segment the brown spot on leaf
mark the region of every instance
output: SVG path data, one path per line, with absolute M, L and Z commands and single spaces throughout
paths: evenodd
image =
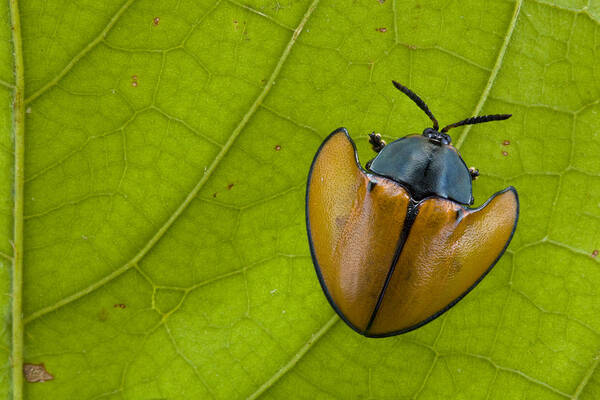
M 235 183 L 231 183 L 227 185 L 227 189 L 230 190 L 233 188 L 234 184 Z
M 158 26 L 160 22 L 160 18 L 159 17 L 155 17 L 153 20 L 153 24 L 154 26 Z
M 54 376 L 49 373 L 46 369 L 44 363 L 36 364 L 25 363 L 23 366 L 23 371 L 25 379 L 30 383 L 50 381 L 49 380 L 54 380 Z
M 114 304 L 114 308 L 119 308 L 123 309 L 126 308 L 126 305 L 122 303 L 118 303 L 120 304 Z
M 383 33 L 387 32 L 387 28 L 383 27 L 378 28 L 374 29 L 379 32 Z
M 281 146 L 279 145 L 277 145 L 274 147 L 275 151 L 280 151 L 281 150 Z
M 508 140 L 504 140 L 502 144 L 505 146 L 510 145 L 510 141 Z
M 597 250 L 596 248 L 594 251 L 593 249 L 592 256 L 594 258 L 596 258 L 598 256 L 599 252 L 598 248 Z
M 418 46 L 409 44 L 405 46 L 408 46 L 406 47 L 412 50 L 416 50 L 418 48 L 416 47 Z
M 136 81 L 132 81 L 132 87 L 137 87 L 138 86 L 138 82 Z
M 504 156 L 508 156 L 508 152 L 506 151 L 502 151 L 502 155 Z

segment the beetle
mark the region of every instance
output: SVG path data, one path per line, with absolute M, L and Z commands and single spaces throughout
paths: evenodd
M 479 175 L 478 169 L 467 167 L 447 132 L 453 127 L 509 119 L 510 113 L 472 117 L 439 129 L 438 122 L 422 99 L 405 86 L 393 81 L 394 86 L 416 103 L 431 119 L 433 127 L 425 129 L 422 134 L 407 135 L 386 145 L 379 134 L 371 133 L 369 141 L 377 155 L 362 168 L 355 145 L 345 128 L 336 129 L 322 143 L 315 156 L 309 172 L 306 195 L 306 220 L 310 250 L 317 275 L 326 297 L 339 316 L 355 331 L 367 337 L 387 337 L 411 331 L 435 319 L 453 306 L 478 284 L 504 253 L 515 232 L 519 213 L 519 202 L 516 189 L 511 186 L 496 193 L 478 208 L 468 208 L 473 204 L 472 183 Z

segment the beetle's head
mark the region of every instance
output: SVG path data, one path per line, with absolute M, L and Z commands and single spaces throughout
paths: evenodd
M 440 132 L 437 130 L 433 128 L 426 128 L 423 132 L 423 136 L 428 138 L 430 142 L 440 145 L 444 144 L 449 145 L 451 142 L 451 138 L 448 134 Z

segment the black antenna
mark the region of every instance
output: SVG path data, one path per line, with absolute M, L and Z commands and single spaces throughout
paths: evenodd
M 493 115 L 488 115 L 473 117 L 464 120 L 448 125 L 441 130 L 442 133 L 446 133 L 449 129 L 460 126 L 466 125 L 470 125 L 493 121 L 504 120 L 510 118 L 513 114 L 497 114 Z
M 399 90 L 405 94 L 418 105 L 418 107 L 422 109 L 429 117 L 433 122 L 433 129 L 437 132 L 439 128 L 438 122 L 431 112 L 428 107 L 422 99 L 417 95 L 409 89 L 396 81 L 392 81 L 395 87 Z

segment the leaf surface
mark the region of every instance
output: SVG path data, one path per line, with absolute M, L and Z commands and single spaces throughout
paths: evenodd
M 148 399 L 152 398 L 437 399 L 592 399 L 600 397 L 600 183 L 600 4 L 599 0 L 429 1 L 368 0 L 359 2 L 238 0 L 198 1 L 87 0 L 42 2 L 14 0 L 0 4 L 0 174 L 0 277 L 2 314 L 0 392 L 20 399 L 19 365 L 42 364 L 54 380 L 24 384 L 25 399 Z M 411 333 L 387 339 L 366 339 L 353 332 L 334 315 L 319 287 L 310 258 L 304 224 L 305 181 L 312 157 L 327 134 L 344 125 L 356 140 L 363 164 L 372 157 L 366 134 L 377 130 L 388 140 L 427 128 L 428 118 L 390 84 L 395 78 L 423 97 L 443 125 L 477 114 L 513 113 L 511 120 L 450 130 L 467 163 L 482 172 L 473 189 L 477 205 L 508 184 L 517 187 L 522 205 L 518 230 L 505 256 L 477 289 L 439 319 Z M 19 357 L 19 335 L 11 337 L 12 304 L 23 303 L 24 355 Z M 23 288 L 10 289 L 11 271 L 23 271 Z M 19 179 L 19 148 L 23 149 L 25 176 Z M 23 74 L 25 92 L 16 79 Z M 15 30 L 15 8 L 21 24 Z M 23 204 L 23 216 L 14 210 Z

